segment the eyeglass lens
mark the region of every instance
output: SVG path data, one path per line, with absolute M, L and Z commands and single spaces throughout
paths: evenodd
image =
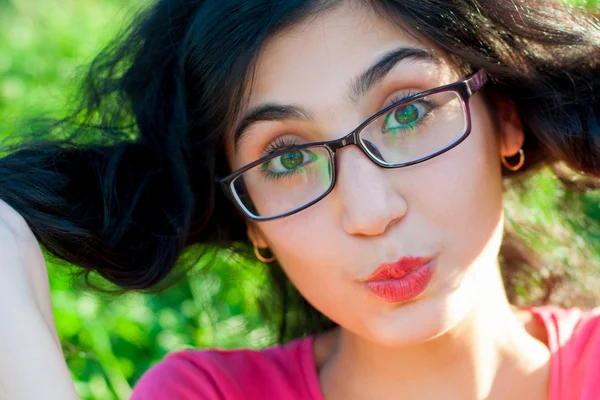
M 451 146 L 464 135 L 467 127 L 467 117 L 460 95 L 453 91 L 445 91 L 402 103 L 376 118 L 363 128 L 359 135 L 362 146 L 370 155 L 381 163 L 393 166 L 418 160 Z M 243 173 L 232 182 L 233 192 L 239 203 L 251 214 L 257 217 L 269 217 L 291 212 L 312 202 L 324 195 L 330 188 L 333 183 L 333 173 L 334 163 L 331 152 L 322 144 L 300 149 L 293 149 L 268 160 Z

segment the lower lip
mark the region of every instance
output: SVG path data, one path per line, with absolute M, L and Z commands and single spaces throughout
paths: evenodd
M 389 279 L 378 281 L 365 282 L 364 284 L 369 291 L 375 296 L 388 302 L 395 303 L 407 301 L 416 297 L 424 291 L 428 286 L 431 280 L 433 273 L 433 262 L 430 262 L 410 272 L 401 278 L 397 279 Z

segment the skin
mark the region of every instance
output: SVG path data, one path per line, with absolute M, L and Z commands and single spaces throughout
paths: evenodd
M 491 108 L 480 93 L 471 97 L 472 133 L 462 144 L 437 158 L 406 168 L 385 170 L 375 165 L 354 145 L 337 152 L 337 186 L 326 198 L 302 212 L 277 220 L 248 224 L 248 235 L 260 248 L 269 248 L 293 283 L 311 304 L 341 326 L 316 338 L 315 360 L 323 393 L 327 399 L 371 399 L 375 398 L 430 399 L 548 399 L 549 355 L 543 328 L 528 312 L 511 306 L 507 300 L 499 271 L 498 254 L 503 228 L 501 157 L 515 155 L 523 144 L 523 130 L 511 101 L 497 100 Z M 345 4 L 274 36 L 260 54 L 247 110 L 268 103 L 302 105 L 315 116 L 311 121 L 290 120 L 258 122 L 250 127 L 236 148 L 230 139 L 229 156 L 232 171 L 256 159 L 270 142 L 291 132 L 301 143 L 340 138 L 382 107 L 391 96 L 406 89 L 423 90 L 465 79 L 438 48 L 360 8 Z M 404 303 L 388 303 L 371 295 L 359 282 L 380 265 L 407 256 L 435 256 L 435 271 L 430 284 L 422 294 Z M 414 47 L 436 53 L 441 65 L 402 62 L 364 96 L 353 100 L 348 97 L 348 84 L 376 61 L 381 55 L 397 47 Z
M 0 399 L 28 399 L 70 400 L 78 398 L 66 364 L 58 337 L 52 312 L 46 264 L 39 246 L 33 234 L 21 216 L 4 202 L 0 200 L 0 270 L 2 274 L 0 281 L 0 353 Z

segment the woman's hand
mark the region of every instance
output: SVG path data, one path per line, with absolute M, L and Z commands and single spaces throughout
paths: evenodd
M 61 348 L 54 321 L 50 297 L 47 269 L 40 247 L 35 237 L 22 217 L 6 203 L 0 200 L 0 400 L 39 400 L 71 400 L 77 397 Z

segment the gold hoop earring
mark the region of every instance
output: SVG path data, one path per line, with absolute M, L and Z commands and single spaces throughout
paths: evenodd
M 525 160 L 524 152 L 521 148 L 518 153 L 520 158 L 518 163 L 515 165 L 510 165 L 506 160 L 505 156 L 501 156 L 502 163 L 506 168 L 512 171 L 516 171 L 520 169 L 523 165 Z
M 267 258 L 261 255 L 258 247 L 256 243 L 253 243 L 254 247 L 254 253 L 257 259 L 262 262 L 265 263 L 270 263 L 274 261 L 275 261 L 276 257 L 274 256 Z

